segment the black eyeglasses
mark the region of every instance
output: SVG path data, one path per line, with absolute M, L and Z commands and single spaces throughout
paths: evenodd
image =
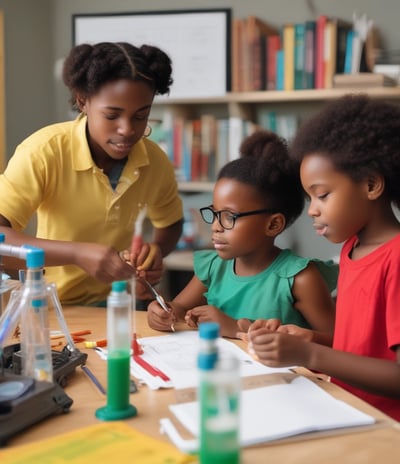
M 253 215 L 267 213 L 272 213 L 275 211 L 271 209 L 263 209 L 250 211 L 239 213 L 234 213 L 228 210 L 215 211 L 211 206 L 200 208 L 200 211 L 202 218 L 206 223 L 211 224 L 213 223 L 215 219 L 218 219 L 219 223 L 224 229 L 229 230 L 233 228 L 235 224 L 237 218 Z

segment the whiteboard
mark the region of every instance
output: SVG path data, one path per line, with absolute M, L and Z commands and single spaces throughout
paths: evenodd
M 229 9 L 217 10 L 167 11 L 144 13 L 97 14 L 81 14 L 73 15 L 73 35 L 74 45 L 85 43 L 95 43 L 104 41 L 113 42 L 129 42 L 136 46 L 144 44 L 157 46 L 167 53 L 172 61 L 173 72 L 172 76 L 174 81 L 171 87 L 170 96 L 174 98 L 212 97 L 225 95 L 230 88 L 230 21 L 231 13 Z

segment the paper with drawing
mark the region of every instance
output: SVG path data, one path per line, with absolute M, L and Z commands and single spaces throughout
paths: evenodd
M 199 349 L 199 336 L 197 331 L 182 331 L 170 335 L 142 338 L 139 341 L 144 351 L 143 358 L 151 364 L 155 366 L 168 376 L 172 381 L 166 382 L 158 377 L 150 376 L 139 366 L 133 362 L 131 364 L 131 374 L 136 377 L 144 380 L 152 388 L 168 387 L 183 388 L 193 387 L 197 386 L 198 375 L 197 362 L 197 357 Z M 256 361 L 252 357 L 239 347 L 232 342 L 226 339 L 220 338 L 218 341 L 218 347 L 221 353 L 230 353 L 236 356 L 240 361 L 241 377 L 245 377 L 280 372 L 289 372 L 289 368 L 282 368 L 276 369 L 267 367 Z

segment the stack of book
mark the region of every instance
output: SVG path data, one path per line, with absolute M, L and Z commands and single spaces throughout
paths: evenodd
M 209 113 L 205 113 L 194 119 L 188 119 L 166 112 L 164 120 L 152 126 L 152 133 L 149 138 L 160 145 L 168 155 L 174 166 L 177 180 L 181 182 L 209 182 L 215 181 L 217 175 L 222 166 L 228 162 L 240 156 L 240 146 L 244 138 L 260 128 L 267 129 L 290 141 L 297 130 L 299 121 L 297 115 L 290 113 L 286 113 L 271 111 L 266 107 L 259 112 L 258 125 L 239 116 L 232 116 L 220 119 Z
M 338 74 L 334 75 L 333 80 L 333 88 L 356 88 L 358 89 L 363 88 L 379 87 L 390 86 L 396 86 L 398 81 L 393 78 L 381 73 L 355 73 L 353 74 Z
M 223 119 L 217 119 L 213 114 L 204 114 L 194 119 L 185 119 L 180 116 L 174 116 L 166 114 L 162 123 L 153 125 L 153 130 L 150 138 L 164 149 L 174 166 L 177 180 L 183 182 L 199 182 L 214 181 L 220 168 L 229 161 L 239 156 L 239 148 L 243 138 L 252 133 L 256 127 L 253 123 L 239 117 L 231 117 Z
M 361 20 L 366 21 L 365 16 L 349 21 L 321 14 L 314 20 L 296 23 L 286 23 L 279 27 L 270 24 L 252 15 L 244 19 L 234 18 L 232 28 L 232 91 L 288 90 L 329 88 L 333 86 L 334 76 L 338 74 L 353 74 L 373 71 L 375 53 L 379 47 L 377 30 L 369 20 L 365 38 L 361 37 L 354 25 Z

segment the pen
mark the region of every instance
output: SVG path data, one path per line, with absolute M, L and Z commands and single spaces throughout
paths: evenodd
M 149 373 L 155 377 L 159 377 L 163 380 L 166 381 L 170 381 L 170 379 L 167 375 L 157 368 L 150 364 L 141 357 L 141 356 L 137 355 L 133 355 L 133 357 L 134 361 Z
M 92 341 L 84 341 L 84 347 L 86 348 L 105 347 L 107 346 L 107 341 L 105 338 L 104 340 Z
M 84 371 L 93 383 L 98 389 L 101 393 L 105 395 L 106 393 L 106 391 L 97 378 L 92 372 L 86 365 L 81 365 L 82 370 Z
M 140 279 L 145 283 L 152 293 L 155 298 L 157 302 L 161 307 L 162 309 L 168 313 L 171 313 L 171 308 L 166 304 L 165 300 L 161 294 L 146 280 L 146 279 L 142 278 Z M 172 323 L 170 327 L 173 332 L 175 331 L 174 324 Z
M 143 224 L 146 214 L 147 210 L 147 206 L 146 204 L 143 206 L 139 204 L 139 210 L 138 215 L 135 222 L 135 227 L 134 234 L 132 238 L 131 246 L 130 251 L 131 255 L 131 259 L 138 254 L 143 244 L 143 239 L 142 234 Z M 133 300 L 133 321 L 134 329 L 132 341 L 132 346 L 133 356 L 144 353 L 140 345 L 137 340 L 136 327 L 136 304 Z M 136 278 L 134 275 L 131 280 L 131 294 L 135 300 L 134 290 L 136 285 Z
M 133 238 L 132 236 L 131 249 L 130 247 L 131 257 L 135 256 L 139 253 L 141 248 L 143 245 L 143 235 L 142 237 L 143 224 L 147 211 L 147 204 L 143 205 L 139 205 L 139 210 L 138 215 L 135 222 L 135 228 Z

